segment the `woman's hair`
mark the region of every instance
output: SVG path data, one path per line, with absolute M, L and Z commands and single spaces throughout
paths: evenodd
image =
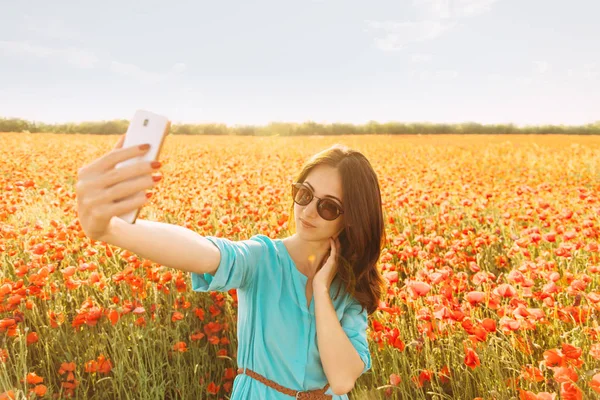
M 364 155 L 341 144 L 336 144 L 311 157 L 304 165 L 295 182 L 304 182 L 311 170 L 320 165 L 326 165 L 336 168 L 341 176 L 341 182 L 343 194 L 342 201 L 344 208 L 344 229 L 339 236 L 341 251 L 337 258 L 337 277 L 345 285 L 346 291 L 357 300 L 369 315 L 377 310 L 382 294 L 385 289 L 385 282 L 376 266 L 386 240 L 380 188 L 377 177 L 370 163 Z M 295 228 L 294 209 L 294 202 L 292 202 L 290 225 Z M 335 298 L 339 294 L 340 284 Z

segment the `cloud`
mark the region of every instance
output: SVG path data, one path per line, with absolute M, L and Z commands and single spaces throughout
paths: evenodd
M 433 73 L 434 80 L 435 79 L 450 80 L 454 79 L 458 77 L 458 71 L 454 70 L 438 70 Z
M 32 55 L 37 57 L 55 59 L 66 62 L 78 68 L 91 68 L 95 67 L 99 60 L 97 56 L 93 52 L 83 49 L 73 47 L 63 48 L 56 48 L 32 44 L 27 41 L 0 41 L 0 48 L 8 52 Z
M 529 77 L 517 77 L 516 79 L 516 83 L 521 84 L 527 85 L 531 85 L 533 82 L 533 78 Z
M 379 32 L 384 35 L 375 38 L 375 43 L 378 48 L 385 51 L 401 50 L 411 43 L 424 41 L 433 39 L 439 36 L 446 31 L 454 27 L 455 22 L 429 21 L 409 22 L 379 21 L 370 21 L 366 21 L 369 31 L 374 31 Z
M 111 61 L 109 68 L 112 72 L 125 76 L 130 77 L 144 84 L 155 84 L 166 80 L 175 74 L 181 73 L 186 69 L 186 65 L 183 63 L 177 63 L 172 66 L 169 72 L 164 73 L 160 73 L 148 71 L 134 64 L 118 62 L 119 61 Z
M 422 70 L 418 71 L 411 71 L 410 76 L 412 78 L 417 78 L 421 80 L 425 80 L 444 81 L 452 80 L 457 78 L 459 74 L 457 70 Z
M 186 64 L 182 63 L 175 63 L 171 69 L 171 71 L 174 73 L 180 73 L 186 70 L 187 68 Z
M 163 74 L 147 71 L 143 69 L 136 65 L 127 63 L 123 63 L 116 61 L 112 61 L 109 68 L 111 71 L 121 75 L 130 77 L 143 83 L 157 83 L 164 79 L 164 75 Z
M 414 63 L 428 62 L 432 60 L 432 55 L 430 54 L 421 54 L 417 53 L 411 55 L 411 61 Z
M 463 0 L 455 12 L 456 12 L 457 17 L 470 17 L 485 13 L 491 11 L 491 6 L 498 1 L 496 0 L 475 0 L 465 1 Z
M 413 4 L 422 12 L 426 13 L 432 18 L 447 19 L 445 18 L 454 19 L 463 18 L 476 16 L 490 11 L 493 4 L 499 0 L 413 0 Z
M 600 76 L 600 67 L 595 63 L 585 63 L 583 66 L 584 71 L 585 71 L 583 75 L 587 79 L 593 79 Z
M 535 67 L 534 71 L 540 74 L 543 74 L 549 71 L 550 65 L 548 62 L 544 61 L 534 61 Z
M 0 41 L 0 49 L 2 49 L 9 52 L 31 54 L 40 57 L 45 57 L 49 56 L 55 52 L 55 50 L 47 47 L 34 45 L 24 41 Z
M 25 28 L 26 30 L 42 34 L 46 38 L 52 38 L 67 39 L 79 41 L 79 36 L 77 32 L 67 27 L 62 20 L 46 16 L 42 17 L 29 15 L 24 15 L 21 27 Z
M 187 68 L 186 64 L 182 63 L 175 63 L 167 73 L 160 73 L 148 71 L 134 64 L 124 63 L 117 61 L 104 62 L 92 51 L 74 47 L 58 48 L 33 44 L 27 41 L 0 41 L 0 51 L 3 53 L 23 54 L 54 61 L 66 63 L 78 68 L 87 69 L 97 68 L 99 66 L 108 64 L 108 69 L 112 72 L 121 75 L 130 77 L 140 82 L 147 84 L 152 84 L 164 81 L 173 76 L 184 72 Z
M 71 46 L 60 48 L 34 44 L 27 41 L 0 41 L 0 49 L 10 53 L 23 54 L 55 61 L 64 62 L 78 68 L 95 68 L 100 66 L 120 75 L 127 76 L 143 83 L 155 83 L 163 81 L 174 75 L 184 72 L 187 68 L 185 63 L 175 63 L 167 73 L 160 73 L 148 71 L 134 64 L 121 62 L 114 60 L 102 60 L 93 51 L 79 47 Z M 67 40 L 71 42 L 83 42 L 80 33 L 68 27 L 62 20 L 48 16 L 42 16 L 24 15 L 20 27 L 27 31 L 34 32 L 46 39 L 50 38 Z
M 23 41 L 0 41 L 0 48 L 12 53 L 32 55 L 32 56 L 51 59 L 65 62 L 78 68 L 94 68 L 100 60 L 94 52 L 77 46 L 57 47 L 41 45 L 21 40 Z M 42 17 L 30 15 L 24 15 L 18 27 L 26 31 L 34 32 L 40 37 L 44 39 L 65 39 L 71 42 L 82 42 L 80 35 L 74 30 L 66 26 L 62 20 L 47 16 Z
M 68 63 L 74 66 L 82 68 L 92 68 L 100 61 L 93 52 L 83 49 L 69 48 L 62 54 L 66 59 Z
M 457 25 L 460 19 L 476 16 L 490 11 L 492 5 L 500 0 L 413 0 L 413 4 L 419 12 L 426 16 L 420 21 L 380 21 L 366 20 L 367 27 L 366 32 L 376 31 L 376 36 L 374 40 L 377 47 L 384 51 L 396 51 L 404 48 L 411 43 L 420 42 L 434 39 L 449 31 Z
M 565 76 L 570 81 L 575 81 L 588 80 L 597 81 L 600 77 L 600 64 L 593 62 L 589 62 L 568 68 L 563 69 L 555 68 L 551 64 L 546 61 L 539 60 L 532 62 L 533 66 L 530 74 L 518 76 L 496 73 L 491 73 L 487 74 L 486 79 L 491 82 L 509 85 L 517 84 L 526 86 L 535 85 L 544 85 L 548 84 L 551 77 L 549 73 L 554 70 L 558 80 Z
M 565 74 L 570 78 L 582 78 L 587 80 L 589 79 L 593 80 L 600 77 L 600 64 L 593 62 L 583 63 L 580 67 L 569 68 Z
M 493 82 L 499 82 L 505 79 L 501 74 L 495 73 L 491 73 L 486 76 L 486 78 L 487 80 Z

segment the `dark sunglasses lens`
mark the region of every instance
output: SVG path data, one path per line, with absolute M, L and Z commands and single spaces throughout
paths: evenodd
M 318 211 L 321 217 L 326 220 L 333 220 L 337 218 L 339 209 L 335 202 L 325 199 L 320 202 L 320 207 L 319 205 Z
M 300 205 L 305 205 L 309 204 L 312 199 L 312 193 L 306 188 L 302 186 L 298 185 L 299 186 L 294 186 L 294 200 Z

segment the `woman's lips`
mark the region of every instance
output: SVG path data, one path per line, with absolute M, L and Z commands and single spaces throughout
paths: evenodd
M 305 228 L 315 228 L 315 226 L 311 225 L 303 220 L 303 219 L 300 218 L 301 223 L 302 223 Z

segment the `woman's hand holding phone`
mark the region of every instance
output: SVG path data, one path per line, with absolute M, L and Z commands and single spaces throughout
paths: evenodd
M 122 135 L 112 150 L 78 170 L 78 180 L 76 185 L 77 205 L 78 217 L 83 230 L 88 237 L 100 241 L 107 232 L 111 218 L 142 208 L 150 199 L 144 191 L 156 186 L 161 177 L 155 180 L 152 174 L 160 166 L 160 162 L 139 162 L 119 168 L 114 168 L 119 162 L 142 156 L 148 152 L 137 145 L 125 148 L 121 148 L 126 135 Z

